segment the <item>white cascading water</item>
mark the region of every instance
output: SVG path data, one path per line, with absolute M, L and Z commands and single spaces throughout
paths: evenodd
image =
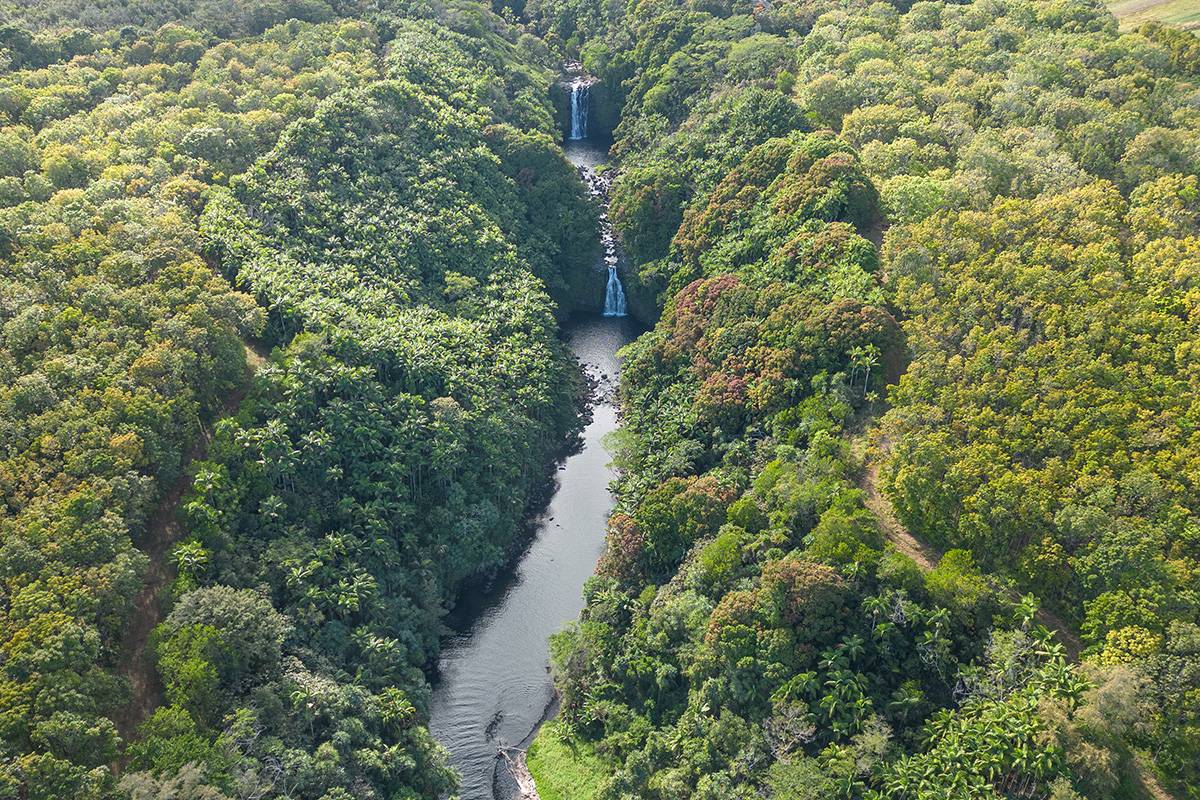
M 624 292 L 615 266 L 608 266 L 608 277 L 603 315 L 607 317 L 626 317 L 626 302 Z
M 572 82 L 570 103 L 571 117 L 571 127 L 570 140 L 584 140 L 587 136 L 589 95 L 588 84 L 584 79 L 580 78 Z
M 627 315 L 626 296 L 617 270 L 618 262 L 617 248 L 611 222 L 606 209 L 600 216 L 600 237 L 604 252 L 604 262 L 608 272 L 602 313 L 606 317 L 623 317 Z M 590 98 L 588 87 L 590 82 L 583 77 L 574 79 L 571 85 L 571 128 L 569 140 L 577 142 L 586 138 Z M 579 165 L 579 174 L 591 193 L 607 209 L 612 177 L 612 172 L 599 173 L 590 166 Z

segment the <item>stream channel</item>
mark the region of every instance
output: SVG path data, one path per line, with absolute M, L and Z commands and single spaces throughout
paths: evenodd
M 461 800 L 511 800 L 516 786 L 497 756 L 500 746 L 526 746 L 550 707 L 554 695 L 549 666 L 548 638 L 578 616 L 583 606 L 582 590 L 603 549 L 607 519 L 614 503 L 608 487 L 613 475 L 603 438 L 618 426 L 615 396 L 619 367 L 615 352 L 640 332 L 630 317 L 605 315 L 612 291 L 598 300 L 594 315 L 580 315 L 565 325 L 562 334 L 594 385 L 589 422 L 582 432 L 582 445 L 558 466 L 554 495 L 540 516 L 532 522 L 533 534 L 523 553 L 484 591 L 464 593 L 448 622 L 452 632 L 443 642 L 431 706 L 430 732 L 450 753 L 452 766 L 462 775 Z M 607 160 L 606 148 L 589 140 L 567 140 L 564 152 L 594 192 L 598 190 L 594 168 Z M 604 223 L 602 259 L 612 257 L 611 233 Z

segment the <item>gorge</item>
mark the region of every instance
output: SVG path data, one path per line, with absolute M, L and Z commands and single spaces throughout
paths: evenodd
M 1183 27 L 1188 0 L 1147 1 L 1117 20 L 1100 0 L 435 0 L 0 0 L 0 800 L 514 800 L 533 780 L 546 800 L 1200 800 L 1200 39 Z
M 557 468 L 553 497 L 531 524 L 530 540 L 518 557 L 483 590 L 468 586 L 447 623 L 452 632 L 443 643 L 431 705 L 430 731 L 450 752 L 450 764 L 461 775 L 460 800 L 509 800 L 519 796 L 501 749 L 526 747 L 543 720 L 552 712 L 554 692 L 549 669 L 548 638 L 577 616 L 583 607 L 583 584 L 592 574 L 603 549 L 607 520 L 613 502 L 608 487 L 614 476 L 604 441 L 619 426 L 616 396 L 620 367 L 615 353 L 639 333 L 635 322 L 626 315 L 624 292 L 617 271 L 619 252 L 608 217 L 607 202 L 611 177 L 598 171 L 608 160 L 605 143 L 587 139 L 588 96 L 586 79 L 575 79 L 571 93 L 571 125 L 563 149 L 590 194 L 603 208 L 600 219 L 601 256 L 595 268 L 608 272 L 603 301 L 593 313 L 580 312 L 566 322 L 562 334 L 585 375 L 590 389 L 583 414 L 587 422 L 575 447 Z

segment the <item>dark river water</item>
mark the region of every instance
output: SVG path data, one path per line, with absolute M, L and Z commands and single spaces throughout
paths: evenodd
M 617 412 L 612 399 L 619 367 L 615 352 L 639 333 L 629 318 L 602 318 L 598 296 L 595 316 L 579 317 L 565 327 L 564 336 L 584 368 L 597 383 L 590 422 L 582 433 L 582 448 L 563 462 L 556 473 L 557 488 L 546 510 L 535 522 L 535 535 L 517 562 L 498 579 L 489 591 L 464 595 L 450 622 L 456 632 L 444 641 L 431 706 L 430 732 L 449 750 L 453 767 L 462 775 L 461 800 L 508 800 L 511 790 L 497 766 L 497 747 L 522 744 L 539 724 L 553 696 L 549 665 L 548 637 L 576 618 L 583 607 L 582 585 L 593 572 L 603 546 L 607 518 L 614 503 L 607 487 L 613 476 L 602 438 L 617 427 Z M 592 167 L 604 160 L 604 149 L 584 141 L 567 143 L 567 157 L 578 166 Z

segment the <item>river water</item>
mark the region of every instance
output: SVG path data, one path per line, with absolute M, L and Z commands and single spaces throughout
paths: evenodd
M 583 607 L 582 588 L 601 554 L 608 516 L 614 503 L 607 487 L 613 475 L 602 439 L 618 425 L 614 396 L 619 367 L 615 352 L 639 333 L 628 318 L 600 316 L 603 298 L 598 297 L 595 315 L 576 318 L 564 327 L 564 338 L 596 385 L 590 411 L 591 419 L 582 434 L 582 447 L 558 466 L 556 491 L 542 516 L 536 520 L 533 539 L 515 564 L 497 579 L 489 591 L 463 596 L 450 621 L 454 633 L 443 641 L 431 706 L 430 731 L 450 751 L 451 765 L 462 775 L 461 800 L 508 800 L 513 793 L 503 769 L 497 769 L 497 747 L 522 744 L 540 722 L 553 697 L 547 638 L 579 615 Z M 605 148 L 586 141 L 566 143 L 566 155 L 575 165 L 589 170 L 605 160 Z

